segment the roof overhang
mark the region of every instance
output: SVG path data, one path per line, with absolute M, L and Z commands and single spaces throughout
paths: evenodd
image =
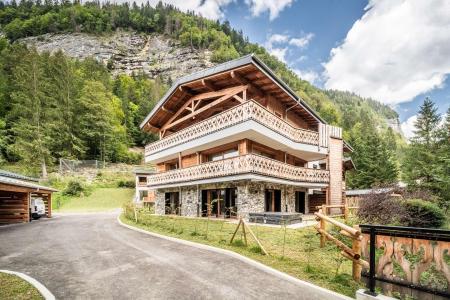
M 185 76 L 178 79 L 176 81 L 155 106 L 140 125 L 140 129 L 144 129 L 147 125 L 152 125 L 148 122 L 161 110 L 165 110 L 164 106 L 169 99 L 175 94 L 180 87 L 187 84 L 213 75 L 231 71 L 249 65 L 256 67 L 260 72 L 273 81 L 281 90 L 292 98 L 294 106 L 299 106 L 310 115 L 318 123 L 326 124 L 326 122 L 304 101 L 278 77 L 274 74 L 272 70 L 253 54 L 251 54 L 234 60 Z
M 35 183 L 17 179 L 1 176 L 0 177 L 0 190 L 5 189 L 3 190 L 13 191 L 15 187 L 20 189 L 20 190 L 25 192 L 42 193 L 48 193 L 57 192 L 58 190 L 48 187 L 40 185 Z

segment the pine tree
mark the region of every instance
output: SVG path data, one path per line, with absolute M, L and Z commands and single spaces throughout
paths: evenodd
M 47 92 L 47 87 L 48 83 L 45 79 L 44 73 L 46 60 L 41 58 L 34 48 L 28 54 L 24 56 L 13 71 L 14 84 L 14 89 L 11 95 L 12 105 L 12 110 L 11 114 L 12 122 L 12 130 L 15 140 L 12 146 L 13 150 L 22 157 L 24 161 L 27 165 L 32 167 L 41 166 L 42 177 L 47 177 L 47 164 L 51 162 L 51 153 L 50 148 L 51 140 L 49 132 L 51 125 L 51 119 L 48 112 L 52 104 Z
M 419 110 L 417 119 L 415 123 L 414 140 L 419 143 L 423 143 L 429 147 L 436 137 L 436 130 L 441 120 L 440 116 L 437 112 L 437 108 L 434 103 L 431 99 L 427 97 L 422 105 Z
M 403 169 L 404 178 L 412 188 L 422 188 L 427 189 L 439 195 L 439 192 L 441 183 L 438 177 L 439 170 L 443 168 L 439 161 L 440 154 L 439 135 L 439 123 L 441 118 L 438 114 L 434 103 L 427 97 L 420 108 L 415 126 L 416 130 L 414 131 L 415 135 L 411 140 L 410 144 L 406 151 L 404 160 L 402 165 Z

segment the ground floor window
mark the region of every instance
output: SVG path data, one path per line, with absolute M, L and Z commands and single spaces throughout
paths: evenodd
M 165 214 L 174 214 L 178 215 L 180 214 L 181 204 L 180 206 L 179 192 L 168 192 L 166 193 L 165 194 Z
M 213 216 L 223 218 L 231 218 L 236 217 L 237 211 L 236 204 L 237 192 L 237 188 L 226 188 L 224 189 L 218 189 L 202 190 L 202 197 L 201 216 L 205 217 L 208 216 Z
M 300 213 L 305 213 L 305 192 L 301 191 L 296 191 L 295 194 L 295 212 Z
M 281 212 L 281 190 L 271 189 L 266 189 L 265 192 L 265 211 L 270 212 Z

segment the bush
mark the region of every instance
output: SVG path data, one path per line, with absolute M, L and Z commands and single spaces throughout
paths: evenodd
M 83 186 L 79 181 L 78 181 L 73 180 L 69 181 L 66 187 L 63 191 L 63 195 L 76 196 L 80 196 L 82 192 L 86 191 L 85 190 Z
M 357 216 L 361 221 L 373 224 L 388 225 L 403 225 L 404 220 L 408 217 L 408 213 L 406 209 L 399 199 L 391 196 L 391 190 L 383 193 L 377 193 L 373 192 L 363 197 L 360 201 L 360 206 L 357 213 Z
M 408 214 L 408 218 L 405 220 L 407 226 L 415 227 L 436 228 L 442 227 L 445 221 L 445 215 L 443 211 L 435 204 L 431 202 L 425 201 L 421 199 L 410 199 L 405 201 L 404 202 L 404 206 Z
M 117 184 L 118 187 L 121 188 L 134 188 L 135 186 L 135 182 L 132 180 L 119 180 Z

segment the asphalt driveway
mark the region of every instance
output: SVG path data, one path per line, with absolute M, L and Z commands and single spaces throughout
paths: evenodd
M 125 228 L 117 223 L 115 214 L 109 213 L 57 216 L 51 219 L 44 219 L 23 225 L 0 227 L 0 269 L 5 269 L 22 272 L 35 278 L 43 284 L 59 299 L 269 299 L 321 299 L 324 295 L 311 290 L 229 256 L 154 237 Z

